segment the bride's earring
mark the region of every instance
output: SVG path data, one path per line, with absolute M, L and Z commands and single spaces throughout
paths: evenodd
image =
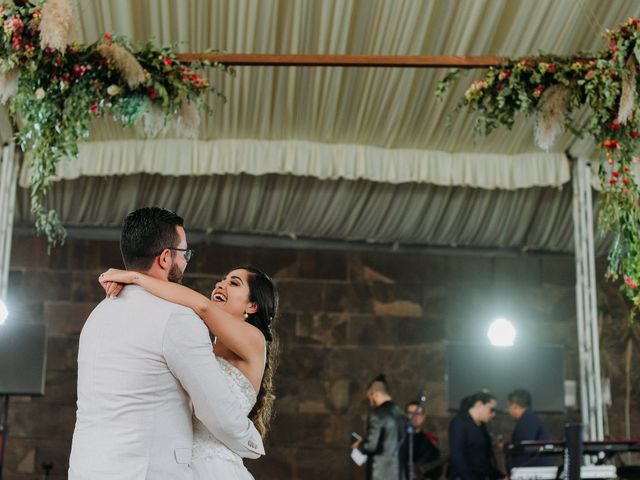
M 249 314 L 245 312 L 243 316 L 245 320 L 248 319 L 249 315 Z

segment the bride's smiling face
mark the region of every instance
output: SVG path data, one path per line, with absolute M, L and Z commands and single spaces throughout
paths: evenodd
M 241 317 L 246 313 L 250 314 L 255 313 L 256 309 L 255 303 L 249 300 L 250 291 L 249 286 L 248 272 L 243 269 L 236 269 L 228 273 L 225 278 L 216 283 L 216 285 L 211 295 L 211 300 L 216 304 L 232 315 Z

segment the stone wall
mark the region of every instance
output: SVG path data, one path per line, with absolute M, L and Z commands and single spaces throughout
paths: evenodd
M 403 404 L 424 388 L 428 396 L 429 426 L 446 446 L 446 431 L 450 416 L 445 403 L 445 342 L 452 340 L 483 340 L 488 322 L 500 313 L 517 321 L 529 341 L 565 343 L 567 379 L 579 379 L 575 328 L 574 269 L 572 258 L 544 257 L 496 257 L 250 248 L 195 245 L 196 255 L 189 266 L 184 283 L 208 295 L 215 280 L 232 266 L 250 262 L 275 276 L 282 300 L 278 324 L 283 349 L 277 379 L 277 416 L 266 442 L 267 457 L 246 463 L 257 479 L 364 479 L 364 471 L 349 460 L 349 432 L 363 431 L 367 407 L 364 396 L 365 385 L 373 376 L 385 372 L 396 400 Z M 43 240 L 16 236 L 13 247 L 8 298 L 12 322 L 46 322 L 49 332 L 46 394 L 43 398 L 12 397 L 10 401 L 9 430 L 3 480 L 43 479 L 42 463 L 54 463 L 50 479 L 65 479 L 71 438 L 75 419 L 75 392 L 77 341 L 86 316 L 103 295 L 96 278 L 107 266 L 121 266 L 117 242 L 72 240 L 48 257 Z M 614 405 L 608 418 L 613 436 L 625 436 L 620 399 L 624 397 L 624 375 L 620 378 L 620 341 L 611 348 L 612 365 L 618 368 L 613 379 Z M 580 419 L 577 412 L 544 416 L 554 436 L 560 437 L 564 421 Z M 492 426 L 494 433 L 508 435 L 514 425 L 508 415 L 500 413 Z M 610 322 L 624 314 L 619 302 L 606 313 Z M 633 431 L 638 432 L 638 400 L 634 396 Z

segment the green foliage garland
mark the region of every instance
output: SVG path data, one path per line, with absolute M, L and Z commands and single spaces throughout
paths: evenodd
M 88 124 L 92 118 L 109 115 L 127 126 L 133 125 L 152 109 L 164 117 L 164 123 L 178 118 L 187 106 L 206 110 L 205 95 L 208 90 L 222 97 L 222 93 L 209 85 L 207 80 L 196 71 L 207 66 L 217 68 L 229 73 L 234 73 L 223 65 L 206 62 L 197 62 L 186 65 L 178 61 L 172 47 L 158 48 L 148 42 L 136 49 L 126 38 L 106 35 L 98 42 L 88 45 L 71 44 L 64 49 L 42 46 L 41 23 L 46 1 L 41 0 L 34 4 L 0 4 L 0 73 L 4 89 L 12 75 L 17 77 L 17 91 L 1 94 L 10 98 L 9 111 L 14 122 L 20 126 L 17 138 L 23 150 L 31 150 L 31 208 L 35 219 L 37 231 L 46 235 L 51 246 L 63 243 L 66 233 L 55 211 L 45 211 L 44 200 L 56 173 L 58 162 L 64 157 L 78 157 L 78 142 L 89 137 Z M 121 55 L 127 55 L 134 72 L 128 72 L 114 59 L 104 54 L 105 49 L 117 48 Z M 138 82 L 132 80 L 137 68 Z
M 637 310 L 640 306 L 640 209 L 638 184 L 633 174 L 633 164 L 638 162 L 640 118 L 640 100 L 636 79 L 640 56 L 640 19 L 630 18 L 627 22 L 604 34 L 609 47 L 595 54 L 582 54 L 567 56 L 544 54 L 534 57 L 509 59 L 497 68 L 490 68 L 482 79 L 472 83 L 457 108 L 465 107 L 476 114 L 475 128 L 480 134 L 487 135 L 497 126 L 502 125 L 510 129 L 514 126 L 517 114 L 536 115 L 538 119 L 537 130 L 566 128 L 578 135 L 591 134 L 602 153 L 599 174 L 602 186 L 599 222 L 602 229 L 613 232 L 613 242 L 609 255 L 608 276 L 613 279 L 623 278 L 622 288 Z M 449 73 L 438 87 L 436 94 L 441 99 L 461 73 L 457 70 Z M 586 106 L 589 110 L 589 118 L 581 124 L 579 112 Z

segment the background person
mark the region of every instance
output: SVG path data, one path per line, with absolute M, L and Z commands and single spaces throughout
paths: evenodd
M 351 448 L 357 448 L 368 457 L 367 461 L 366 476 L 367 480 L 404 480 L 406 476 L 406 468 L 399 452 L 399 443 L 404 433 L 406 424 L 404 412 L 392 401 L 384 375 L 379 375 L 370 382 L 367 391 L 367 398 L 372 409 L 368 416 L 366 433 L 364 439 L 357 440 Z
M 414 472 L 416 480 L 436 480 L 442 475 L 443 467 L 443 461 L 436 436 L 429 432 L 425 431 L 424 427 L 426 419 L 425 407 L 420 403 L 416 401 L 412 401 L 407 404 L 405 408 L 406 417 L 411 423 L 414 431 L 413 436 L 413 462 Z M 406 443 L 407 449 L 404 456 L 408 462 L 408 450 L 409 442 Z
M 497 469 L 491 438 L 487 428 L 488 423 L 495 417 L 497 403 L 495 396 L 487 392 L 479 392 L 463 399 L 458 413 L 452 420 L 449 426 L 449 478 L 456 480 L 492 480 L 506 477 L 503 473 Z
M 525 440 L 536 441 L 550 440 L 550 436 L 546 427 L 542 421 L 531 409 L 532 400 L 529 391 L 522 389 L 516 389 L 508 395 L 508 413 L 516 422 L 511 439 L 511 444 L 517 444 Z M 507 463 L 509 468 L 525 466 L 545 466 L 552 465 L 551 459 L 547 456 L 541 455 L 521 454 L 507 455 Z

